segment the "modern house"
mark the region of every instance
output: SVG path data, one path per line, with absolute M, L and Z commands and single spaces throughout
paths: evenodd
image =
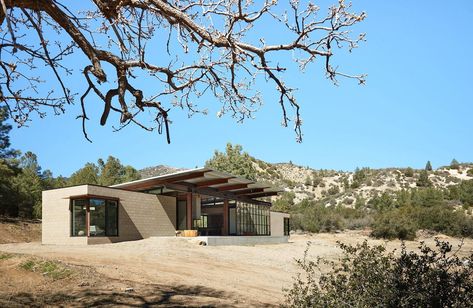
M 289 215 L 271 211 L 271 203 L 260 199 L 278 194 L 278 190 L 249 180 L 207 168 L 200 168 L 129 182 L 108 187 L 93 185 L 83 185 L 43 191 L 42 200 L 42 244 L 76 244 L 80 245 L 121 242 L 159 236 L 175 236 L 181 233 L 196 233 L 210 245 L 227 244 L 245 244 L 286 242 L 289 234 Z

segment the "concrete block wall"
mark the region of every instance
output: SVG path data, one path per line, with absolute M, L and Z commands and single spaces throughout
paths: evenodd
M 279 212 L 270 211 L 270 217 L 271 229 L 270 227 L 271 232 L 271 236 L 284 236 L 284 218 L 290 218 L 290 214 Z
M 43 192 L 43 244 L 98 244 L 134 240 L 156 236 L 175 236 L 176 210 L 176 199 L 173 197 L 156 195 L 129 191 L 113 188 L 90 185 L 83 185 L 74 187 L 52 190 Z M 118 219 L 118 236 L 114 237 L 70 237 L 70 223 L 69 196 L 90 195 L 113 198 L 119 198 Z
M 87 237 L 71 237 L 70 234 L 71 226 L 70 201 L 69 196 L 78 195 L 83 195 L 87 194 L 87 185 L 78 186 L 45 191 L 42 192 L 42 244 L 57 244 L 80 245 L 87 244 Z

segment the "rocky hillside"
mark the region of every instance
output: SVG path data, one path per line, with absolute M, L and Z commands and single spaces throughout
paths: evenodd
M 461 164 L 455 168 L 443 167 L 429 172 L 407 168 L 372 169 L 366 168 L 358 169 L 354 172 L 348 172 L 329 170 L 316 170 L 287 163 L 275 164 L 268 164 L 257 161 L 259 168 L 259 179 L 277 185 L 289 193 L 294 193 L 296 203 L 306 198 L 313 199 L 327 199 L 330 205 L 341 205 L 352 206 L 359 197 L 368 200 L 374 196 L 386 192 L 410 188 L 430 186 L 438 188 L 445 188 L 451 185 L 457 184 L 462 180 L 468 180 L 473 179 L 473 164 Z
M 185 170 L 187 169 L 182 168 L 177 168 L 169 166 L 163 165 L 157 165 L 159 166 L 149 167 L 139 170 L 139 172 L 141 176 L 142 179 L 146 178 L 167 174 L 173 173 Z
M 318 170 L 289 163 L 279 163 L 273 164 L 251 157 L 258 181 L 280 188 L 288 193 L 295 194 L 294 202 L 296 203 L 304 199 L 327 200 L 327 205 L 344 205 L 348 207 L 353 207 L 357 199 L 369 200 L 374 196 L 386 192 L 392 192 L 410 188 L 430 186 L 438 188 L 444 188 L 458 183 L 462 180 L 468 180 L 473 179 L 473 164 L 461 164 L 443 167 L 430 171 L 408 168 L 396 168 L 378 169 L 362 168 L 352 172 L 329 170 Z M 184 170 L 163 165 L 139 170 L 143 178 Z

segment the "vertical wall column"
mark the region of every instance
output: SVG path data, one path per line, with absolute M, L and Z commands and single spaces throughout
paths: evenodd
M 223 208 L 223 234 L 221 235 L 227 236 L 229 233 L 229 204 L 228 200 L 225 199 L 224 201 Z
M 192 193 L 190 192 L 187 193 L 186 212 L 186 228 L 187 230 L 191 230 L 192 228 L 192 216 L 193 218 L 192 211 Z
M 86 206 L 86 236 L 89 237 L 90 237 L 90 207 L 88 206 Z M 90 202 L 88 201 L 87 201 L 88 203 Z

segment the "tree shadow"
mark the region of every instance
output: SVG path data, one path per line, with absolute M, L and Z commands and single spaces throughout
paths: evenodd
M 88 287 L 87 289 L 72 290 L 71 292 L 60 291 L 62 292 L 38 293 L 35 294 L 22 292 L 14 294 L 4 294 L 0 293 L 0 307 L 21 307 L 66 306 L 118 306 L 141 307 L 151 307 L 155 306 L 174 307 L 233 307 L 238 305 L 239 301 L 225 292 L 202 286 L 188 286 L 184 285 L 172 286 L 167 286 L 156 284 L 135 286 L 131 291 L 127 292 L 123 289 L 117 290 L 118 288 L 113 289 Z

